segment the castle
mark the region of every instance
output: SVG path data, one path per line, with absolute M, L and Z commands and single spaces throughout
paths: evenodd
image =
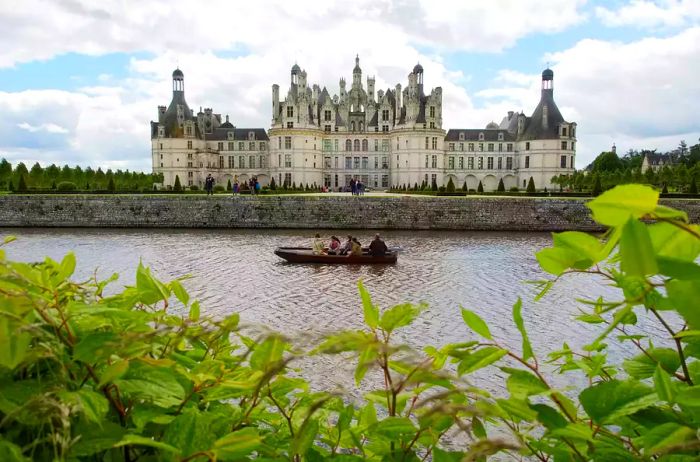
M 365 89 L 362 79 L 362 69 L 356 56 L 349 90 L 344 79 L 339 81 L 339 93 L 332 96 L 326 88 L 307 84 L 307 73 L 296 64 L 291 68 L 290 83 L 286 96 L 281 101 L 279 84 L 272 85 L 272 122 L 269 131 L 262 128 L 238 128 L 208 107 L 194 114 L 185 100 L 183 71 L 176 69 L 173 73 L 173 95 L 170 106 L 158 106 L 158 122 L 151 121 L 152 171 L 164 174 L 164 185 L 173 186 L 177 175 L 182 185 L 202 187 L 207 174 L 212 174 L 218 185 L 236 181 L 243 182 L 255 176 L 264 187 L 274 178 L 277 185 L 324 185 L 333 191 L 342 188 L 353 178 L 372 188 L 384 189 L 394 186 L 447 185 L 450 179 L 457 188 L 466 183 L 469 189 L 476 189 L 480 181 L 486 191 L 496 190 L 500 179 L 506 188 L 525 188 L 531 176 L 538 189 L 553 187 L 552 176 L 573 173 L 575 162 L 576 124 L 565 121 L 553 99 L 553 72 L 549 69 L 543 70 L 540 102 L 530 117 L 522 113 L 509 112 L 499 124 L 491 122 L 483 129 L 442 129 L 442 90 L 439 86 L 426 93 L 423 67 L 418 63 L 408 75 L 407 85 L 375 91 L 375 79 L 367 76 Z

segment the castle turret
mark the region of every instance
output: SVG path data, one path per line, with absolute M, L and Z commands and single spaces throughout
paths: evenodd
M 272 88 L 272 115 L 274 121 L 278 116 L 279 106 L 279 85 L 273 83 Z
M 357 55 L 355 61 L 355 66 L 353 70 L 353 81 L 352 86 L 355 87 L 361 87 L 361 77 L 362 73 L 361 69 L 359 65 L 359 55 Z

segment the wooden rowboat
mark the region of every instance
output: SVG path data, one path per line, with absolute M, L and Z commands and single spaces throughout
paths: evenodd
M 324 254 L 318 255 L 314 254 L 311 248 L 299 247 L 279 247 L 273 252 L 280 257 L 291 263 L 310 263 L 333 264 L 395 264 L 397 260 L 397 252 L 388 252 L 383 256 L 373 256 L 363 250 L 363 255 L 328 255 Z

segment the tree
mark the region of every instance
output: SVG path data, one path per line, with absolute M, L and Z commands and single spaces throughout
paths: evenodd
M 52 180 L 51 187 L 52 190 L 56 190 L 57 189 L 57 185 L 55 180 Z
M 433 191 L 437 191 L 438 189 L 437 182 L 436 184 L 436 179 L 434 176 L 432 179 L 431 186 L 431 190 Z
M 668 189 L 666 183 L 664 183 L 663 186 L 661 193 L 664 194 L 668 194 Z
M 505 192 L 505 186 L 502 178 L 500 178 L 499 181 L 497 189 L 498 192 Z
M 270 190 L 276 190 L 276 184 L 274 176 L 274 174 L 271 178 L 271 180 L 269 186 Z
M 644 174 L 645 182 L 648 184 L 655 184 L 657 179 L 657 175 L 651 167 L 648 167 L 645 173 Z
M 602 187 L 601 183 L 600 176 L 596 174 L 594 180 L 594 184 L 592 190 L 592 194 L 593 196 L 597 196 L 601 194 L 602 192 Z
M 27 186 L 25 181 L 25 177 L 24 175 L 20 175 L 17 189 L 19 192 L 23 192 L 27 191 Z
M 466 180 L 465 180 L 462 186 L 462 190 L 463 192 L 467 192 L 468 190 L 467 184 Z
M 691 178 L 689 189 L 689 193 L 692 194 L 698 194 L 697 184 L 695 175 L 694 174 Z
M 536 189 L 533 177 L 531 175 L 530 177 L 527 185 L 526 192 L 529 193 L 535 193 L 536 191 Z
M 115 189 L 115 184 L 114 180 L 112 176 L 110 176 L 109 179 L 107 189 L 110 192 L 114 192 L 116 188 Z
M 592 164 L 592 172 L 610 172 L 623 169 L 623 163 L 618 156 L 616 152 L 603 152 L 598 155 Z
M 477 192 L 479 193 L 483 193 L 484 191 L 483 185 L 481 180 L 480 180 L 477 188 Z
M 446 191 L 449 193 L 451 193 L 455 192 L 455 186 L 452 178 L 450 175 L 448 183 L 446 187 Z
M 182 187 L 180 182 L 179 175 L 176 175 L 174 184 L 173 189 L 176 192 L 180 192 L 182 191 Z

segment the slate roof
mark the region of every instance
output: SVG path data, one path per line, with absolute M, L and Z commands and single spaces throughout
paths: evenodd
M 450 129 L 446 134 L 445 141 L 454 142 L 466 141 L 471 142 L 502 142 L 504 141 L 511 142 L 516 140 L 516 135 L 503 129 L 494 130 L 484 129 Z M 503 139 L 499 141 L 498 136 L 499 132 L 503 134 Z M 460 133 L 464 133 L 464 139 L 461 141 L 459 137 Z M 483 133 L 484 137 L 484 140 L 479 140 L 479 134 Z
M 553 90 L 547 89 L 542 91 L 541 99 L 532 116 L 526 119 L 526 124 L 525 129 L 521 137 L 524 140 L 547 139 L 559 139 L 559 124 L 566 123 L 554 101 L 553 94 Z M 547 127 L 545 128 L 542 123 L 544 108 L 547 105 Z
M 255 141 L 269 141 L 269 138 L 265 129 L 261 128 L 235 128 L 233 129 L 220 127 L 213 130 L 213 132 L 205 134 L 205 139 L 213 141 L 232 141 L 228 139 L 228 132 L 234 131 L 234 136 L 233 140 L 238 141 L 248 141 L 248 133 L 252 131 L 255 133 Z

